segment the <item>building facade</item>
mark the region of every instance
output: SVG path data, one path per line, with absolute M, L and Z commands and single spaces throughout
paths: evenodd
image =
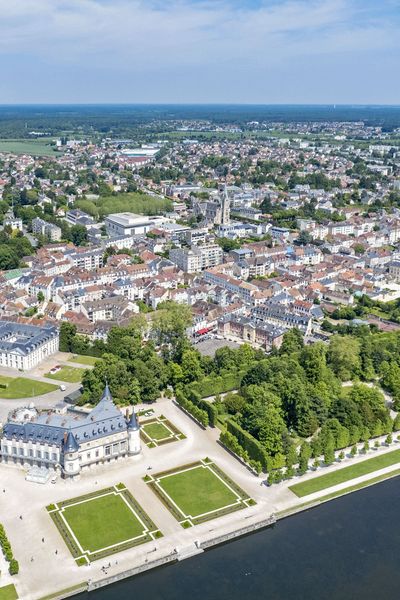
M 59 332 L 57 328 L 53 326 L 45 326 L 41 327 L 13 322 L 3 321 L 0 324 L 0 366 L 17 369 L 28 370 L 33 368 L 40 364 L 44 359 L 58 351 L 59 345 Z
M 140 427 L 134 411 L 129 415 L 124 416 L 114 403 L 107 384 L 99 403 L 88 413 L 69 410 L 64 414 L 48 411 L 39 412 L 32 404 L 26 408 L 20 408 L 11 412 L 1 434 L 1 459 L 3 463 L 20 466 L 26 469 L 36 467 L 57 471 L 65 478 L 73 478 L 79 476 L 82 470 L 97 465 L 110 463 L 125 457 L 141 454 Z

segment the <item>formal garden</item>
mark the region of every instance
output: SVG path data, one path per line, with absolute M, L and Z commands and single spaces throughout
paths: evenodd
M 154 448 L 169 443 L 185 439 L 185 436 L 168 420 L 164 416 L 160 416 L 143 421 L 141 421 L 141 429 L 140 433 L 142 441 L 150 448 Z
M 47 511 L 58 529 L 77 564 L 82 565 L 153 540 L 163 536 L 123 483 L 115 486 L 97 491 L 90 494 L 47 506 Z
M 206 458 L 200 461 L 156 474 L 146 476 L 144 480 L 177 520 L 181 523 L 183 528 L 187 528 L 221 516 L 229 514 L 255 504 L 253 500 L 210 459 Z

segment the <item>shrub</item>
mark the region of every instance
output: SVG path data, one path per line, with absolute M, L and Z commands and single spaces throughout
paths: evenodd
M 10 575 L 14 575 L 18 574 L 19 570 L 19 564 L 17 560 L 13 559 L 10 562 L 9 567 L 9 571 Z

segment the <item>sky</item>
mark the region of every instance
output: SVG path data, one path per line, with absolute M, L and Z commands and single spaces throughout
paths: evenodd
M 29 103 L 186 103 L 331 104 L 400 104 L 400 0 L 10 0 L 0 0 L 0 104 Z

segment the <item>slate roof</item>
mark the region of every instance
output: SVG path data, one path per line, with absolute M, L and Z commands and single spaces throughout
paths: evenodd
M 15 438 L 26 442 L 31 441 L 36 443 L 40 442 L 62 446 L 65 433 L 72 433 L 77 443 L 87 442 L 127 430 L 128 425 L 122 413 L 115 405 L 107 385 L 99 402 L 88 415 L 71 413 L 66 415 L 54 413 L 42 413 L 33 420 L 22 423 L 8 421 L 3 428 L 3 436 L 9 439 Z

